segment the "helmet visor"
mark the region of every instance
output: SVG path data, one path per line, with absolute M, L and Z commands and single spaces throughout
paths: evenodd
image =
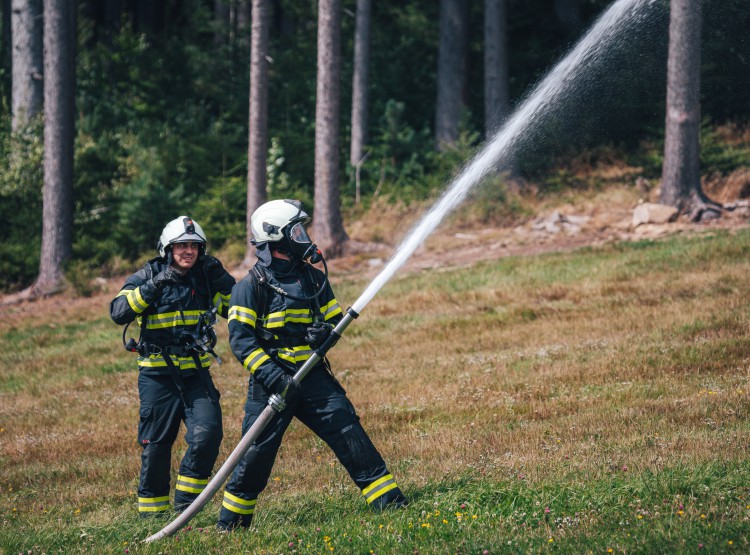
M 309 246 L 312 242 L 306 231 L 304 226 L 302 222 L 298 222 L 291 227 L 289 231 L 289 238 L 295 243 L 301 245 Z
M 316 248 L 312 242 L 305 229 L 303 222 L 296 222 L 288 230 L 287 236 L 289 240 L 289 246 L 291 250 L 291 254 L 298 260 L 305 260 L 312 255 Z

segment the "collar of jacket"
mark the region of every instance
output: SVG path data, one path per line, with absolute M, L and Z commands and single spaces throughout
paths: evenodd
M 282 259 L 281 258 L 273 257 L 269 266 L 268 266 L 271 271 L 276 274 L 288 274 L 300 269 L 301 269 L 301 264 L 296 263 L 295 261 Z

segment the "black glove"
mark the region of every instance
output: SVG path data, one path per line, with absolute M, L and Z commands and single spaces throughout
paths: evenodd
M 180 275 L 178 271 L 171 266 L 167 266 L 165 269 L 156 275 L 151 280 L 156 290 L 159 291 L 167 284 L 174 284 L 178 282 Z
M 314 349 L 316 349 L 322 345 L 328 338 L 333 330 L 333 326 L 331 324 L 324 322 L 316 322 L 307 328 L 307 332 L 304 340 Z
M 208 279 L 213 282 L 217 280 L 223 276 L 225 272 L 224 268 L 221 262 L 216 258 L 212 256 L 208 255 L 201 256 L 201 260 L 207 275 Z
M 287 406 L 296 404 L 301 395 L 301 386 L 289 375 L 284 373 L 280 377 L 272 386 L 272 392 L 282 399 L 280 403 L 275 403 L 272 397 L 271 403 L 277 411 L 281 412 Z

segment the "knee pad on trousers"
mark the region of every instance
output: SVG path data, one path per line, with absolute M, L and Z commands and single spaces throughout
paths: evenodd
M 223 432 L 221 426 L 216 427 L 210 426 L 196 426 L 193 430 L 191 440 L 192 448 L 201 453 L 205 458 L 214 459 L 218 456 L 220 445 L 223 438 Z
M 190 437 L 186 436 L 186 440 L 188 440 L 189 448 L 182 460 L 180 466 L 179 471 L 180 475 L 203 476 L 211 475 L 214 465 L 219 453 L 219 449 L 222 438 L 221 429 L 217 431 L 211 427 L 196 426 L 191 432 Z

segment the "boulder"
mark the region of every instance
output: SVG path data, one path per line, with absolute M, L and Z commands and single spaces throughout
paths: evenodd
M 642 224 L 664 224 L 675 220 L 678 214 L 678 209 L 675 207 L 653 203 L 641 203 L 633 210 L 632 223 L 632 227 L 634 228 Z

